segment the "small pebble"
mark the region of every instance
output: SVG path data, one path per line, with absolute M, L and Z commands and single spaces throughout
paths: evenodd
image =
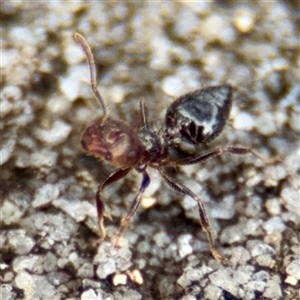
M 126 285 L 127 281 L 127 275 L 123 274 L 115 274 L 112 279 L 113 284 L 114 286 L 121 285 Z
M 286 268 L 286 270 L 287 274 L 288 274 L 293 277 L 300 281 L 300 260 L 299 258 L 297 259 L 292 261 Z
M 280 214 L 281 210 L 280 202 L 278 198 L 271 198 L 273 199 L 268 199 L 265 204 L 265 205 L 267 209 L 269 214 L 275 216 Z
M 181 94 L 184 88 L 184 87 L 181 80 L 178 77 L 174 76 L 169 76 L 162 80 L 161 84 L 161 88 L 165 94 L 175 97 L 176 97 Z
M 263 293 L 263 296 L 267 298 L 274 299 L 280 299 L 282 296 L 282 288 L 279 283 L 273 280 L 268 280 L 267 284 L 266 282 L 266 287 Z
M 24 300 L 27 299 L 33 299 L 33 296 L 35 292 L 35 283 L 33 277 L 28 272 L 24 271 L 17 273 L 15 280 L 16 285 L 19 289 L 23 290 L 24 294 Z
M 232 280 L 232 274 L 230 270 L 228 269 L 220 269 L 214 272 L 209 275 L 209 280 L 210 278 L 211 283 L 230 293 L 234 296 L 237 297 L 238 295 L 238 284 L 236 281 Z
M 178 239 L 178 247 L 179 255 L 182 259 L 183 258 L 188 255 L 192 253 L 193 252 L 193 248 L 190 243 L 192 239 L 192 236 L 189 234 L 183 234 L 185 235 L 181 235 Z
M 35 136 L 41 141 L 47 144 L 51 145 L 56 146 L 60 144 L 66 140 L 70 133 L 72 129 L 71 126 L 66 123 L 62 121 L 57 120 L 52 124 L 51 128 L 47 129 L 37 128 L 34 131 Z
M 81 298 L 79 299 L 84 300 L 103 300 L 103 299 L 102 295 L 97 295 L 95 291 L 94 290 L 90 288 L 91 289 L 89 289 L 85 291 L 81 294 Z
M 12 230 L 8 232 L 8 241 L 14 252 L 20 255 L 24 255 L 30 252 L 33 247 L 34 247 L 35 243 L 35 242 L 31 237 L 27 236 L 26 235 L 26 231 L 22 229 L 18 229 L 16 230 Z
M 108 277 L 107 276 L 116 272 L 116 265 L 115 260 L 111 258 L 106 258 L 108 259 L 103 260 L 103 262 L 98 266 L 96 271 L 97 275 L 100 279 L 104 279 Z
M 263 228 L 267 233 L 269 235 L 273 233 L 275 231 L 283 232 L 286 228 L 285 224 L 283 223 L 281 218 L 278 216 L 276 216 L 271 218 L 262 225 Z
M 59 186 L 50 184 L 45 184 L 45 185 L 36 191 L 34 199 L 32 203 L 32 206 L 36 208 L 39 207 L 43 206 L 50 203 L 51 202 L 57 198 L 60 192 Z
M 234 119 L 233 125 L 235 129 L 240 130 L 245 130 L 249 131 L 253 130 L 254 124 L 255 126 L 255 121 L 253 117 L 248 113 L 244 112 L 240 112 Z
M 254 12 L 249 8 L 241 8 L 236 11 L 235 14 L 234 18 L 233 23 L 238 30 L 242 33 L 246 33 L 250 32 L 253 28 L 256 20 Z

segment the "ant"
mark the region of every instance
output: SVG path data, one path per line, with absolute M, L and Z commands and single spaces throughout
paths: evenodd
M 148 124 L 146 108 L 143 99 L 139 102 L 140 108 L 141 126 L 137 129 L 108 115 L 105 103 L 96 85 L 96 71 L 94 59 L 91 49 L 84 37 L 78 33 L 74 33 L 74 39 L 84 52 L 89 66 L 91 81 L 91 87 L 95 98 L 99 101 L 103 111 L 103 116 L 92 122 L 83 134 L 81 141 L 82 146 L 88 154 L 107 161 L 112 165 L 119 167 L 106 180 L 99 185 L 96 195 L 96 202 L 98 218 L 98 224 L 101 234 L 100 243 L 104 240 L 106 233 L 103 220 L 105 212 L 103 200 L 101 193 L 109 185 L 121 179 L 134 169 L 143 174 L 142 182 L 138 192 L 131 205 L 126 215 L 122 220 L 116 238 L 115 246 L 118 246 L 120 237 L 128 225 L 130 220 L 138 208 L 143 194 L 150 182 L 150 178 L 147 172 L 147 166 L 156 169 L 171 188 L 197 201 L 201 225 L 207 236 L 211 253 L 216 260 L 224 264 L 227 260 L 221 256 L 215 248 L 209 221 L 203 204 L 200 198 L 188 188 L 168 176 L 165 171 L 167 167 L 172 167 L 196 164 L 226 152 L 239 155 L 252 154 L 265 161 L 266 159 L 250 148 L 231 146 L 219 147 L 200 155 L 175 160 L 170 157 L 170 148 L 176 149 L 181 141 L 196 145 L 210 142 L 221 133 L 229 117 L 232 103 L 232 94 L 233 88 L 228 84 L 206 87 L 181 96 L 168 107 L 165 119 L 165 126 L 160 128 L 153 128 Z

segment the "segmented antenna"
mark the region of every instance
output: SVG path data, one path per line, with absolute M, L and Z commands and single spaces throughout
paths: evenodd
M 107 113 L 105 102 L 100 93 L 100 92 L 97 87 L 97 78 L 95 64 L 94 58 L 91 50 L 90 47 L 84 37 L 78 33 L 74 32 L 74 39 L 77 44 L 81 47 L 85 54 L 90 70 L 91 84 L 92 90 L 94 95 L 99 102 L 102 107 L 105 116 Z

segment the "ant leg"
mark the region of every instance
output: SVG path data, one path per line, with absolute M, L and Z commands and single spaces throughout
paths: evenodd
M 198 196 L 185 186 L 178 183 L 169 178 L 160 168 L 159 171 L 161 175 L 168 185 L 173 189 L 185 195 L 189 196 L 197 202 L 198 206 L 199 213 L 201 226 L 206 233 L 209 242 L 210 250 L 215 259 L 223 264 L 226 264 L 226 259 L 221 256 L 215 248 L 210 226 L 204 206 L 201 200 Z
M 212 157 L 220 155 L 225 152 L 228 152 L 234 154 L 240 155 L 251 154 L 257 157 L 266 163 L 272 163 L 270 162 L 274 161 L 264 157 L 257 152 L 250 148 L 244 147 L 229 146 L 225 147 L 220 147 L 196 157 L 188 157 L 184 159 L 180 160 L 176 162 L 178 165 L 189 165 L 198 163 L 206 160 Z
M 136 211 L 139 205 L 143 194 L 146 189 L 149 185 L 150 181 L 150 178 L 147 172 L 145 171 L 143 171 L 143 179 L 141 185 L 141 186 L 137 195 L 134 199 L 125 217 L 122 219 L 120 227 L 116 235 L 115 243 L 114 243 L 117 248 L 119 245 L 119 240 L 122 234 L 127 227 L 129 223 L 130 220 Z
M 98 186 L 98 188 L 96 196 L 96 203 L 98 219 L 98 224 L 101 235 L 99 242 L 102 243 L 106 235 L 106 231 L 103 222 L 103 217 L 105 212 L 103 200 L 102 202 L 101 192 L 104 190 L 105 187 L 114 182 L 117 181 L 127 175 L 131 168 L 127 168 L 125 169 L 119 169 L 110 174 L 106 180 Z

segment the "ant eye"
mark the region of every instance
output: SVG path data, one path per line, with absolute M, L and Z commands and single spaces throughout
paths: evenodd
M 188 142 L 196 144 L 199 143 L 208 142 L 221 133 L 229 116 L 232 99 L 231 101 L 232 88 L 228 85 L 224 85 L 220 86 L 210 87 L 204 89 L 198 90 L 182 96 L 172 103 L 168 109 L 166 115 L 166 132 L 169 137 L 174 140 L 179 137 Z

